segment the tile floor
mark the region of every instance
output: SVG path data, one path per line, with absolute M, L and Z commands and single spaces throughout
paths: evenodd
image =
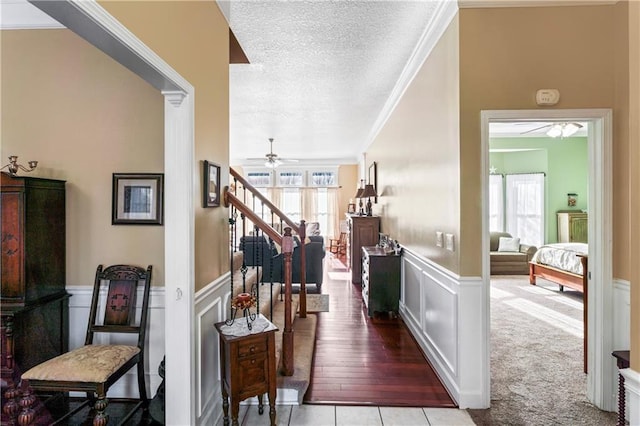
M 436 408 L 358 406 L 304 405 L 298 406 L 282 405 L 277 407 L 277 426 L 390 426 L 394 425 L 399 426 L 463 426 L 475 424 L 465 410 L 454 409 Z M 239 422 L 240 426 L 262 426 L 269 424 L 268 406 L 265 406 L 264 414 L 259 416 L 257 406 L 241 405 L 240 409 Z

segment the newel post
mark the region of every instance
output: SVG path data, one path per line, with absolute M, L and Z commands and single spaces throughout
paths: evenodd
M 299 233 L 301 241 L 300 254 L 300 273 L 299 310 L 299 318 L 306 318 L 306 270 L 306 224 L 304 220 L 300 220 Z
M 283 336 L 283 375 L 288 376 L 293 375 L 294 367 L 294 337 L 292 327 L 292 308 L 291 304 L 292 298 L 292 263 L 293 241 L 290 227 L 286 227 L 282 240 L 282 251 L 284 255 L 285 306 L 285 318 Z

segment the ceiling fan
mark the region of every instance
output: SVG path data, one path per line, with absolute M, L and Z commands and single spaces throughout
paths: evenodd
M 574 134 L 584 126 L 582 124 L 575 122 L 556 122 L 554 123 L 548 123 L 542 126 L 537 127 L 520 133 L 521 134 L 526 134 L 536 132 L 543 129 L 548 129 L 546 132 L 547 136 L 554 138 L 558 137 L 563 138 L 568 137 Z
M 264 166 L 266 167 L 275 169 L 283 163 L 286 162 L 298 162 L 298 160 L 292 159 L 287 159 L 281 158 L 273 152 L 273 143 L 274 139 L 269 137 L 270 148 L 270 152 L 266 154 L 264 158 L 250 158 L 247 160 L 254 161 L 264 161 Z

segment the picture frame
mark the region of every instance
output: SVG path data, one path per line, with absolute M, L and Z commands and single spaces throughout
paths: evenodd
M 112 178 L 112 225 L 163 225 L 164 195 L 163 191 L 164 177 L 163 173 L 113 173 Z
M 214 163 L 204 160 L 203 165 L 203 208 L 219 207 L 220 203 L 220 166 Z

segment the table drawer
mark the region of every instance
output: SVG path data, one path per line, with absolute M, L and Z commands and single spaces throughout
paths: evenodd
M 238 356 L 241 358 L 267 352 L 268 345 L 268 341 L 266 337 L 262 336 L 255 336 L 257 337 L 248 338 L 239 343 L 238 348 Z

